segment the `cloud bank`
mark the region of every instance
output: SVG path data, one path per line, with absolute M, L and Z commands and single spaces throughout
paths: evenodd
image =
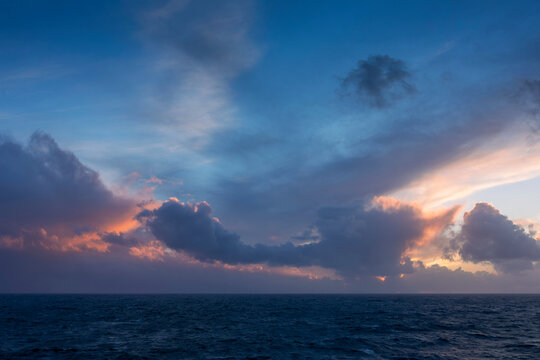
M 26 147 L 4 138 L 0 146 L 0 168 L 4 176 L 0 180 L 0 227 L 2 276 L 1 291 L 92 291 L 136 291 L 178 289 L 170 286 L 170 281 L 182 281 L 193 290 L 204 291 L 204 284 L 213 284 L 212 289 L 228 290 L 211 279 L 221 275 L 229 279 L 232 291 L 252 286 L 264 292 L 264 287 L 254 285 L 263 280 L 274 289 L 295 289 L 305 291 L 403 291 L 461 289 L 496 289 L 499 280 L 509 285 L 516 270 L 534 273 L 534 263 L 540 259 L 540 247 L 533 234 L 527 233 L 490 205 L 481 203 L 465 214 L 463 226 L 451 243 L 451 249 L 466 262 L 490 262 L 500 271 L 499 275 L 467 272 L 436 266 L 427 267 L 409 257 L 411 251 L 429 244 L 454 222 L 457 207 L 436 213 L 427 213 L 418 206 L 383 197 L 354 206 L 322 207 L 318 212 L 317 219 L 295 241 L 275 245 L 246 243 L 213 216 L 211 206 L 205 202 L 189 204 L 173 199 L 156 204 L 153 208 L 139 209 L 134 226 L 123 231 L 116 224 L 135 215 L 135 201 L 118 197 L 105 187 L 97 173 L 84 165 L 71 153 L 61 149 L 51 137 L 42 133 L 35 133 Z M 311 280 L 300 271 L 275 272 L 282 267 L 289 269 L 323 268 L 334 271 L 337 277 L 318 276 Z M 76 246 L 68 246 L 73 237 L 90 235 Z M 91 242 L 101 242 L 104 247 L 97 253 Z M 195 272 L 197 279 L 173 272 Z M 99 281 L 103 284 L 92 288 L 86 281 Z M 126 279 L 134 274 L 145 283 Z M 448 281 L 448 287 L 442 289 L 439 282 Z
M 241 241 L 237 234 L 227 231 L 219 221 L 211 216 L 212 210 L 209 204 L 202 202 L 191 205 L 170 199 L 154 210 L 144 210 L 138 216 L 156 237 L 172 249 L 179 250 L 203 262 L 218 261 L 229 264 L 250 264 L 265 263 L 278 266 L 282 265 L 297 267 L 318 266 L 335 270 L 340 274 L 348 278 L 363 275 L 373 275 L 386 276 L 413 272 L 412 263 L 404 254 L 407 250 L 423 240 L 429 230 L 437 229 L 439 232 L 452 222 L 456 209 L 451 209 L 435 216 L 426 216 L 417 208 L 407 204 L 393 203 L 389 205 L 360 206 L 347 208 L 339 207 L 321 209 L 316 224 L 321 240 L 301 245 L 295 245 L 289 242 L 281 245 L 247 244 Z

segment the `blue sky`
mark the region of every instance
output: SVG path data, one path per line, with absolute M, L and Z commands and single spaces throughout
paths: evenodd
M 272 279 L 261 282 L 260 291 L 283 291 L 279 283 L 300 282 L 306 291 L 335 291 L 346 283 L 351 291 L 468 291 L 483 283 L 486 291 L 540 291 L 538 279 L 539 243 L 534 229 L 539 229 L 540 146 L 538 140 L 540 33 L 540 7 L 536 1 L 417 2 L 237 1 L 233 2 L 173 0 L 153 2 L 139 1 L 50 2 L 40 1 L 0 2 L 0 124 L 6 176 L 2 189 L 6 205 L 11 195 L 36 193 L 34 197 L 20 195 L 15 217 L 0 224 L 0 238 L 6 244 L 3 251 L 36 256 L 88 256 L 91 262 L 110 261 L 117 269 L 135 260 L 180 269 L 189 265 L 231 277 L 235 289 L 252 286 L 241 274 L 259 272 Z M 431 288 L 442 270 L 454 278 L 446 288 Z M 467 223 L 484 217 L 501 228 L 481 229 Z M 78 220 L 65 220 L 71 206 L 89 209 Z M 2 291 L 35 289 L 23 277 L 16 287 L 3 286 Z M 208 275 L 198 275 L 209 291 L 225 291 L 209 284 Z M 86 193 L 93 193 L 104 202 L 90 201 Z M 128 290 L 146 291 L 148 283 Z M 521 287 L 509 288 L 515 276 Z M 80 279 L 94 277 L 91 268 Z M 51 211 L 23 211 L 27 207 Z M 173 280 L 163 282 L 163 292 Z M 214 235 L 205 243 L 206 232 Z M 96 211 L 108 216 L 90 216 Z

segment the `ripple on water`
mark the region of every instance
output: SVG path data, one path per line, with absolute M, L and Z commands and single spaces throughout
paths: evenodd
M 255 296 L 197 295 L 142 295 L 122 296 L 100 295 L 1 295 L 0 300 L 0 359 L 35 358 L 69 359 L 73 358 L 156 359 L 201 358 L 218 359 L 357 358 L 377 359 L 396 358 L 440 359 L 517 358 L 529 359 L 540 358 L 540 296 L 527 295 L 503 296 L 434 296 L 393 296 L 259 295 Z

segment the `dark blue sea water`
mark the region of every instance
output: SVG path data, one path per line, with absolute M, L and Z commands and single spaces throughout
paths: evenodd
M 540 295 L 411 295 L 395 296 L 300 295 L 0 295 L 0 355 L 5 359 L 28 358 L 73 359 L 81 358 L 104 359 L 361 359 L 481 359 L 487 358 L 540 359 Z

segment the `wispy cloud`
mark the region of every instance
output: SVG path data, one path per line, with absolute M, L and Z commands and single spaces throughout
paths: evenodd
M 392 196 L 403 199 L 418 201 L 428 207 L 434 207 L 462 200 L 478 191 L 506 184 L 527 180 L 540 176 L 540 144 L 536 141 L 531 141 L 530 127 L 519 126 L 510 129 L 486 141 L 466 154 L 453 161 L 447 163 L 426 173 L 397 191 L 392 192 Z
M 218 131 L 235 125 L 236 110 L 231 100 L 230 81 L 241 72 L 254 64 L 260 52 L 248 36 L 252 15 L 252 3 L 248 1 L 235 2 L 185 1 L 171 0 L 160 7 L 149 9 L 140 16 L 142 28 L 142 37 L 158 58 L 155 64 L 155 74 L 163 79 L 153 93 L 147 97 L 146 102 L 150 109 L 149 120 L 165 134 L 173 132 L 176 138 L 176 143 L 188 148 L 199 149 L 210 141 L 211 136 Z

